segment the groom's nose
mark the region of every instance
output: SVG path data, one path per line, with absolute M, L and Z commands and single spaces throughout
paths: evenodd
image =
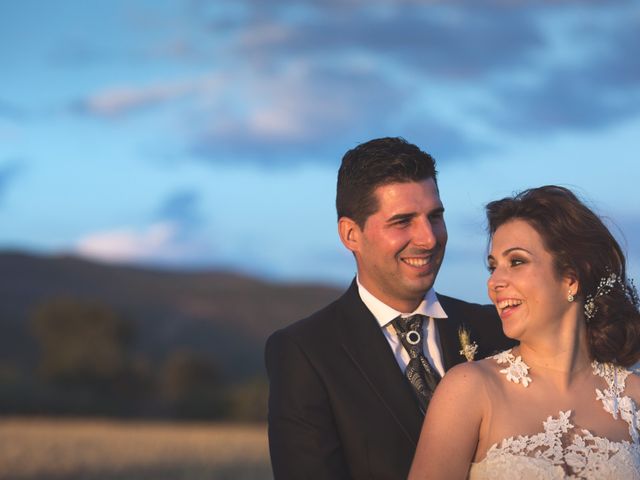
M 417 246 L 427 249 L 432 249 L 436 246 L 438 239 L 433 226 L 427 217 L 416 218 L 414 223 L 413 238 L 413 243 Z

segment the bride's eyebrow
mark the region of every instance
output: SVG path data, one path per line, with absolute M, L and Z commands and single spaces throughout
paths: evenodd
M 517 247 L 512 247 L 507 249 L 502 252 L 502 255 L 505 256 L 515 251 L 521 251 L 525 252 L 530 255 L 533 253 L 523 247 L 521 247 L 515 246 Z
M 505 256 L 515 251 L 522 251 L 528 253 L 529 255 L 533 255 L 530 251 L 522 247 L 510 247 L 502 252 L 501 256 Z M 487 257 L 487 261 L 489 262 L 491 261 L 495 261 L 495 257 L 493 255 L 489 254 Z

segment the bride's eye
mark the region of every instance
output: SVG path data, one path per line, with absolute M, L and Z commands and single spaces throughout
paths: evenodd
M 510 261 L 510 265 L 513 267 L 515 267 L 526 263 L 527 262 L 523 259 L 519 257 L 513 257 Z

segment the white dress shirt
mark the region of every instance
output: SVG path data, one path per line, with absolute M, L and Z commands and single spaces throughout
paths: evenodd
M 427 317 L 428 321 L 423 322 L 423 347 L 424 355 L 432 366 L 443 376 L 445 372 L 443 364 L 439 337 L 435 323 L 433 318 L 448 318 L 438 300 L 433 287 L 428 291 L 419 305 L 413 312 L 400 312 L 385 304 L 370 293 L 357 279 L 358 292 L 362 301 L 379 323 L 401 369 L 404 373 L 410 358 L 400 341 L 390 321 L 399 316 L 405 317 L 417 314 L 421 314 Z

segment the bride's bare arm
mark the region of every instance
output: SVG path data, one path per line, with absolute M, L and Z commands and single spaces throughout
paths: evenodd
M 443 378 L 436 390 L 429 406 L 409 476 L 409 480 L 444 479 L 449 480 L 466 478 L 476 450 L 484 412 L 487 402 L 481 367 L 476 363 L 465 363 L 452 368 Z

